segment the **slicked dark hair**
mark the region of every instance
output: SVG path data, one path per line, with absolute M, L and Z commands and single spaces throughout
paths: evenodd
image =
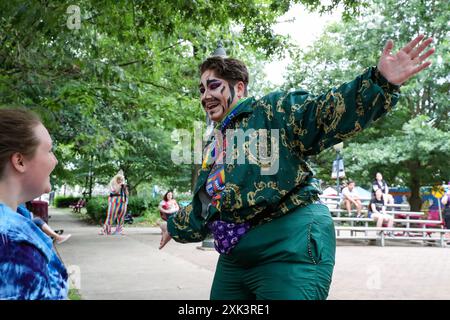
M 206 70 L 213 70 L 217 76 L 227 81 L 234 86 L 237 82 L 242 81 L 245 86 L 244 95 L 247 96 L 248 94 L 247 88 L 249 81 L 249 76 L 247 68 L 245 64 L 241 61 L 237 59 L 231 58 L 226 58 L 219 56 L 214 56 L 206 59 L 200 66 L 200 77 Z

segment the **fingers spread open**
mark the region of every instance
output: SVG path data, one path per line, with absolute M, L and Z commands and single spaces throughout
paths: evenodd
M 407 53 L 410 53 L 413 49 L 424 37 L 423 33 L 414 39 L 404 47 L 400 50 L 402 50 Z
M 393 47 L 393 42 L 392 40 L 388 40 L 386 43 L 386 44 L 383 51 L 383 55 L 389 55 L 389 54 Z
M 411 51 L 410 55 L 412 60 L 413 59 L 416 58 L 423 50 L 431 44 L 433 40 L 432 38 L 428 38 L 428 39 L 422 42 L 418 47 Z
M 419 61 L 421 62 L 425 60 L 434 53 L 435 49 L 433 48 L 429 50 L 424 54 L 419 57 Z
M 416 74 L 422 70 L 430 66 L 431 64 L 431 62 L 429 61 L 424 63 L 420 65 L 419 65 L 416 67 L 411 71 L 411 76 Z

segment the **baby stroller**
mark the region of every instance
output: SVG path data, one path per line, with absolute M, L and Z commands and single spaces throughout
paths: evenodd
M 127 224 L 133 224 L 134 220 L 132 216 L 131 212 L 130 212 L 126 214 L 124 218 L 124 223 Z

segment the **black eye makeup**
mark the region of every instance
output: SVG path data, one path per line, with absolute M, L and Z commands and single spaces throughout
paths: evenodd
M 222 81 L 218 80 L 207 80 L 206 83 L 209 90 L 214 90 L 218 88 L 222 85 Z M 202 83 L 201 83 L 199 90 L 201 94 L 204 94 L 206 90 Z
M 223 84 L 219 81 L 215 81 L 217 82 L 214 82 L 208 85 L 210 90 L 214 90 L 218 88 L 218 87 L 222 85 Z

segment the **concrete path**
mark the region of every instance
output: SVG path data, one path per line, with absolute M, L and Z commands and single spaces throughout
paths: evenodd
M 159 228 L 126 228 L 127 236 L 101 236 L 97 234 L 100 228 L 88 225 L 65 211 L 51 209 L 50 225 L 55 229 L 63 228 L 66 234 L 71 232 L 72 238 L 57 247 L 61 256 L 72 275 L 71 280 L 79 288 L 83 299 L 154 299 L 163 300 L 208 299 L 218 255 L 214 250 L 198 250 L 201 243 L 191 244 L 179 244 L 172 241 L 162 250 L 158 250 L 160 235 Z M 390 246 L 384 247 L 341 244 L 337 246 L 336 263 L 329 299 L 450 299 L 450 248 L 416 246 Z

